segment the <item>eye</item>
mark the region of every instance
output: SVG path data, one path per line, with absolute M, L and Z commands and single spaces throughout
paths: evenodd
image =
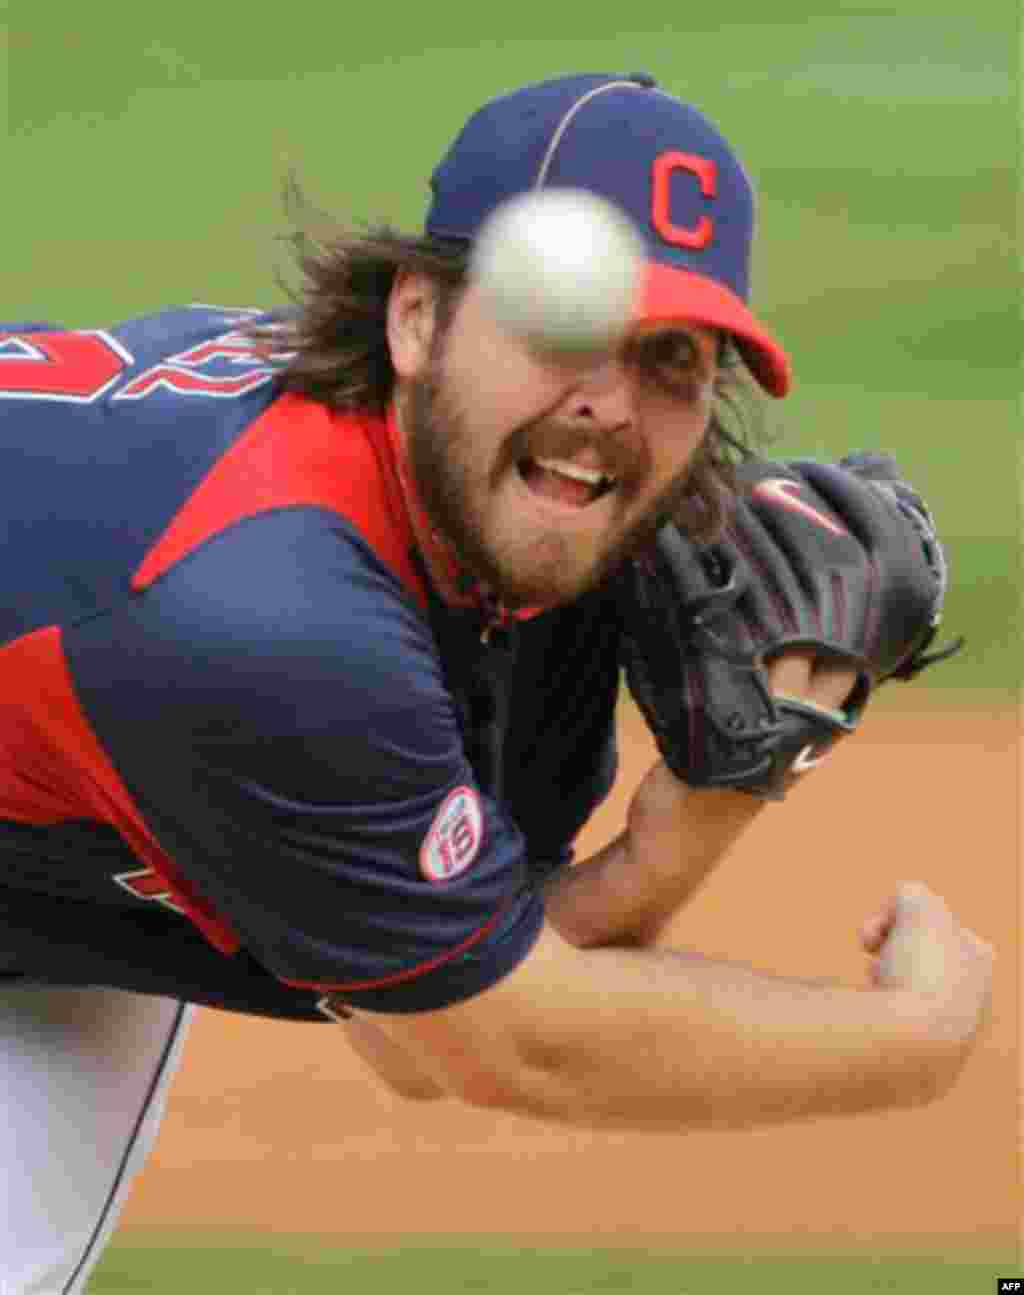
M 664 331 L 640 336 L 631 342 L 629 350 L 629 359 L 643 372 L 661 384 L 676 388 L 689 385 L 701 376 L 701 358 L 697 343 L 689 333 L 681 331 Z

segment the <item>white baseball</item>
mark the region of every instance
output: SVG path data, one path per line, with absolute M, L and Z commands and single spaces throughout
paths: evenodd
M 614 343 L 628 325 L 640 286 L 645 252 L 640 234 L 625 213 L 606 200 L 588 191 L 568 188 L 535 190 L 512 198 L 493 211 L 477 236 L 469 268 L 479 287 L 482 305 L 502 328 L 541 349 L 574 352 L 603 349 Z

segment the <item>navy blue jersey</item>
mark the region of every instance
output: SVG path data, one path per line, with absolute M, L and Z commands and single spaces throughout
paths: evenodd
M 601 592 L 485 635 L 481 610 L 441 606 L 417 555 L 392 421 L 344 415 L 279 390 L 277 365 L 244 332 L 253 314 L 193 306 L 95 331 L 13 326 L 0 333 L 0 518 L 5 559 L 0 576 L 0 969 L 60 983 L 112 985 L 240 1010 L 316 1019 L 315 1001 L 329 989 L 371 1010 L 407 1012 L 446 1006 L 486 989 L 525 957 L 543 921 L 538 881 L 569 859 L 573 837 L 612 783 L 619 630 Z

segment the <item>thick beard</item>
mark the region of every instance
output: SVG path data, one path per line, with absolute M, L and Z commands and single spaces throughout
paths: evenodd
M 688 492 L 688 472 L 682 473 L 653 500 L 642 516 L 632 522 L 574 590 L 541 588 L 536 581 L 518 580 L 487 541 L 480 518 L 474 516 L 469 466 L 472 442 L 466 418 L 444 385 L 439 354 L 435 353 L 427 372 L 410 385 L 406 407 L 409 461 L 420 500 L 432 525 L 456 555 L 465 575 L 480 582 L 509 609 L 568 602 L 601 584 L 627 559 L 646 546 L 661 525 L 675 514 Z M 513 470 L 527 431 L 521 427 L 510 434 L 501 452 L 501 461 L 491 473 L 491 485 L 505 468 Z
M 462 450 L 468 440 L 464 419 L 460 411 L 444 392 L 436 356 L 428 372 L 410 385 L 406 410 L 408 423 L 407 440 L 410 466 L 421 503 L 433 528 L 453 551 L 467 576 L 480 580 L 497 594 L 503 582 L 501 570 L 469 505 L 469 475 Z

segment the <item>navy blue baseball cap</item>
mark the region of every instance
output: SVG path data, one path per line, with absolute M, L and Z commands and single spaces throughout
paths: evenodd
M 730 332 L 753 375 L 768 392 L 781 398 L 790 387 L 790 363 L 784 350 L 749 310 L 749 266 L 755 215 L 754 191 L 742 166 L 718 129 L 695 109 L 663 91 L 647 74 L 591 74 L 570 76 L 527 86 L 488 102 L 470 117 L 431 177 L 432 201 L 425 220 L 426 233 L 440 237 L 472 240 L 492 210 L 512 196 L 535 188 L 568 187 L 587 189 L 613 202 L 630 216 L 646 241 L 647 269 L 636 315 L 637 320 L 684 319 Z

